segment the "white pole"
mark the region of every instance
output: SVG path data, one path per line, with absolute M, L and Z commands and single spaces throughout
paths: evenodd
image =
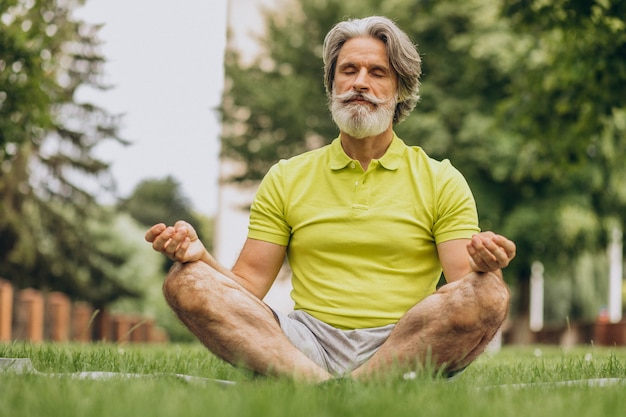
M 530 309 L 529 326 L 531 331 L 536 332 L 542 330 L 543 326 L 544 294 L 544 268 L 542 263 L 538 261 L 533 262 L 531 267 L 530 290 Z
M 623 269 L 622 244 L 622 230 L 618 227 L 614 227 L 611 234 L 611 238 L 608 251 L 609 263 L 609 300 L 608 304 L 609 316 L 609 321 L 612 323 L 620 322 L 622 318 L 622 291 Z

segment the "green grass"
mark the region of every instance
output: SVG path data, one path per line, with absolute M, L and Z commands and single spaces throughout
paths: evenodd
M 391 380 L 362 384 L 340 381 L 320 386 L 314 386 L 254 377 L 233 368 L 212 357 L 199 345 L 163 345 L 155 346 L 99 344 L 87 345 L 31 344 L 21 343 L 0 344 L 0 357 L 29 357 L 38 371 L 45 373 L 68 373 L 86 371 L 101 371 L 148 374 L 161 373 L 177 373 L 209 378 L 236 380 L 236 386 L 225 386 L 209 383 L 189 383 L 169 376 L 135 379 L 86 380 L 38 375 L 0 374 L 0 417 L 77 416 L 133 416 L 225 416 L 291 417 L 326 416 L 358 417 L 447 416 L 481 417 L 526 416 L 535 417 L 622 416 L 626 407 L 626 383 L 602 387 L 594 386 L 563 386 L 541 383 L 598 378 L 626 378 L 626 349 L 582 347 L 567 352 L 553 347 L 506 348 L 496 355 L 484 355 L 458 379 L 452 382 L 421 377 L 411 380 Z

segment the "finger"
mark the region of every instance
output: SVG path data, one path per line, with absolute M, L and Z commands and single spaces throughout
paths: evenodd
M 488 249 L 495 257 L 496 261 L 495 266 L 499 268 L 503 268 L 507 266 L 515 255 L 515 244 L 508 239 L 502 236 L 498 235 L 494 235 L 489 242 L 483 242 L 486 249 Z
M 507 263 L 508 259 L 506 254 L 498 245 L 493 242 L 492 237 L 485 234 L 475 235 L 471 240 L 471 242 L 468 248 L 468 252 L 475 265 L 483 272 L 496 270 L 502 267 L 502 265 Z
M 481 244 L 479 238 L 473 237 L 467 246 L 467 250 L 469 255 L 469 260 L 471 268 L 476 271 L 487 271 L 486 266 L 484 261 L 479 253 L 478 249 Z
M 471 242 L 471 246 L 475 251 L 478 256 L 482 257 L 485 261 L 492 260 L 496 259 L 495 253 L 499 247 L 493 242 L 492 237 L 486 234 L 480 234 L 472 237 Z
M 492 268 L 488 265 L 486 263 L 478 254 L 474 252 L 474 255 L 470 254 L 469 259 L 470 266 L 472 270 L 476 271 L 485 272 L 492 270 Z
M 155 251 L 162 252 L 164 253 L 170 244 L 171 239 L 175 232 L 174 228 L 170 227 L 166 227 L 163 231 L 154 238 L 152 242 L 152 246 Z
M 180 261 L 184 261 L 185 260 L 185 256 L 190 246 L 191 241 L 187 236 L 180 244 L 177 249 L 175 253 L 175 256 L 176 260 Z
M 494 232 L 490 231 L 485 231 L 477 234 L 476 236 L 480 237 L 481 239 L 485 238 L 486 239 L 493 239 L 496 235 Z
M 514 242 L 501 235 L 492 234 L 488 239 L 486 236 L 481 236 L 481 240 L 484 246 L 488 249 L 494 253 L 504 253 L 508 259 L 512 255 L 514 256 L 516 248 Z
M 514 242 L 508 239 L 503 236 L 498 235 L 494 238 L 494 242 L 500 246 L 505 252 L 506 253 L 509 260 L 510 260 L 514 258 L 516 254 L 516 246 Z
M 181 220 L 179 220 L 175 222 L 174 227 L 178 228 L 181 227 L 187 227 L 192 228 L 190 224 L 188 222 Z
M 175 223 L 174 227 L 178 229 L 183 228 L 187 230 L 188 234 L 189 237 L 193 240 L 198 238 L 197 234 L 194 228 L 189 223 L 185 221 L 180 220 Z
M 145 240 L 148 242 L 153 242 L 155 238 L 164 231 L 166 227 L 164 223 L 160 223 L 153 226 L 146 232 L 145 236 Z
M 188 230 L 185 228 L 173 228 L 174 232 L 171 237 L 169 241 L 165 250 L 167 254 L 174 255 L 176 254 L 181 244 L 188 236 Z

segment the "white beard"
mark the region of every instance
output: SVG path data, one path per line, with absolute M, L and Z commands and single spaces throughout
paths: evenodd
M 382 100 L 368 93 L 358 93 L 354 91 L 349 91 L 341 95 L 337 95 L 333 92 L 331 100 L 331 110 L 332 118 L 341 131 L 357 139 L 360 139 L 377 135 L 388 129 L 393 119 L 398 98 L 394 97 L 388 100 Z M 374 109 L 370 110 L 369 105 L 349 102 L 349 101 L 358 97 L 365 99 L 374 105 Z

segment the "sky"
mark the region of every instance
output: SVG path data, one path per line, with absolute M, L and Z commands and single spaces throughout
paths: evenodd
M 219 105 L 223 88 L 223 58 L 226 41 L 227 0 L 179 0 L 173 3 L 150 0 L 88 0 L 85 6 L 75 11 L 75 17 L 90 23 L 104 23 L 99 36 L 103 43 L 101 52 L 107 61 L 104 68 L 104 81 L 113 88 L 105 92 L 85 89 L 79 91 L 78 99 L 99 105 L 113 114 L 123 114 L 120 135 L 133 143 L 127 148 L 109 141 L 96 149 L 95 155 L 110 163 L 120 197 L 127 197 L 143 179 L 162 179 L 169 175 L 181 183 L 183 193 L 190 201 L 194 210 L 211 216 L 217 211 L 219 138 L 220 128 L 215 108 Z

